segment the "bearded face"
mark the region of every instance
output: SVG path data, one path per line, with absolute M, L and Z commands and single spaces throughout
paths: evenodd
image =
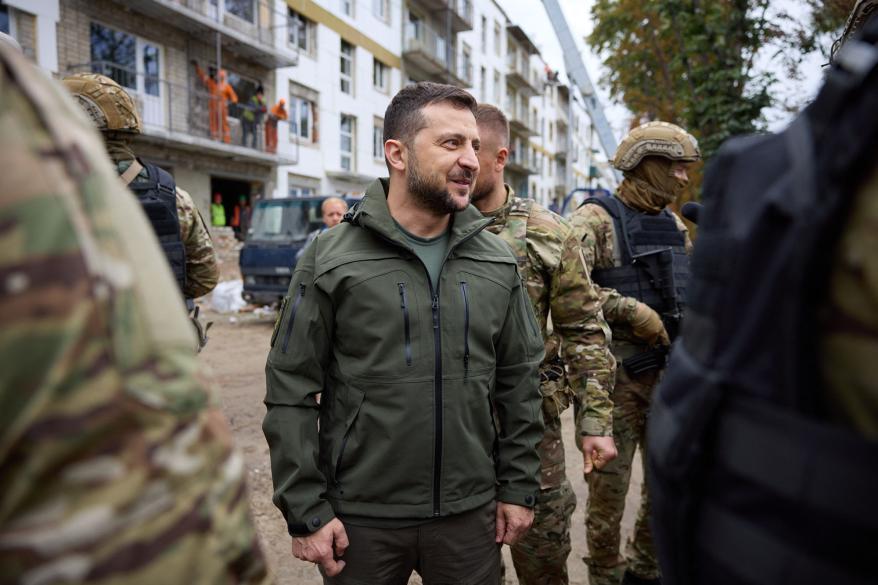
M 407 169 L 407 187 L 410 194 L 418 203 L 420 207 L 427 209 L 438 215 L 450 214 L 464 209 L 469 205 L 471 197 L 468 192 L 465 197 L 453 196 L 448 187 L 449 183 L 471 189 L 476 175 L 471 169 L 455 166 L 445 174 L 437 170 L 427 171 L 423 169 L 418 153 L 412 145 L 410 151 L 411 155 Z

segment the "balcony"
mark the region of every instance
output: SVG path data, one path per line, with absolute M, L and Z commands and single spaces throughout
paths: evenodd
M 219 33 L 223 50 L 231 52 L 270 68 L 289 67 L 297 64 L 298 56 L 296 52 L 287 48 L 285 39 L 281 38 L 285 29 L 275 25 L 277 17 L 272 0 L 139 0 L 135 2 L 120 0 L 114 0 L 126 8 L 151 17 L 163 23 L 186 31 L 193 37 L 211 45 L 215 44 L 215 33 Z
M 556 137 L 554 146 L 555 150 L 554 156 L 556 160 L 567 161 L 568 144 L 567 140 L 566 131 L 562 134 L 560 131 Z
M 518 92 L 526 97 L 533 97 L 539 93 L 538 84 L 534 79 L 532 73 L 529 68 L 529 60 L 520 55 L 519 51 L 509 52 L 507 59 L 507 82 L 518 90 Z
M 413 79 L 435 81 L 452 84 L 465 88 L 472 86 L 472 66 L 470 62 L 468 68 L 457 63 L 453 50 L 448 52 L 448 41 L 431 28 L 422 24 L 416 27 L 410 25 L 406 29 L 403 50 L 403 57 Z
M 437 22 L 443 25 L 446 23 L 446 19 L 450 17 L 450 22 L 452 34 L 473 30 L 474 22 L 473 0 L 409 0 L 417 3 L 426 9 L 435 16 Z
M 531 125 L 529 121 L 526 109 L 522 108 L 507 107 L 506 110 L 510 131 L 511 133 L 527 137 L 537 136 L 539 134 Z
M 520 153 L 517 149 L 514 148 L 510 149 L 505 168 L 505 170 L 511 173 L 516 173 L 526 175 L 538 174 L 531 166 L 527 156 Z
M 209 94 L 198 79 L 192 79 L 196 86 L 192 88 L 170 82 L 161 77 L 142 74 L 115 63 L 104 61 L 97 61 L 70 67 L 63 75 L 87 72 L 97 72 L 112 78 L 122 85 L 136 103 L 143 125 L 143 133 L 138 139 L 153 143 L 169 145 L 179 149 L 200 152 L 208 151 L 212 155 L 251 163 L 275 165 L 297 165 L 296 159 L 280 155 L 266 144 L 266 130 L 267 112 L 258 111 L 247 103 L 228 104 L 227 122 L 229 130 L 226 142 L 218 99 Z M 277 137 L 287 137 L 289 130 L 287 121 L 277 121 Z M 211 120 L 212 109 L 215 119 Z

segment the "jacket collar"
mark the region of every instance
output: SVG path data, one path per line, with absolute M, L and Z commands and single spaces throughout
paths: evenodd
M 412 250 L 395 223 L 390 213 L 387 203 L 387 192 L 389 185 L 389 179 L 378 179 L 369 185 L 363 198 L 345 217 L 345 221 L 358 225 L 378 233 L 382 237 L 408 250 Z M 485 218 L 473 205 L 468 205 L 465 209 L 454 213 L 451 219 L 451 231 L 449 241 L 449 251 L 493 222 L 495 218 Z

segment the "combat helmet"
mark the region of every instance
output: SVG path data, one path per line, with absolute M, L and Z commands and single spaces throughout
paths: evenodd
M 645 156 L 661 156 L 675 161 L 688 162 L 695 162 L 701 159 L 701 155 L 697 141 L 693 136 L 680 127 L 666 122 L 654 121 L 642 125 L 630 131 L 620 144 L 613 158 L 612 163 L 615 168 L 622 171 L 629 171 L 635 168 Z
M 103 132 L 123 132 L 137 134 L 142 133 L 142 123 L 135 103 L 131 96 L 114 80 L 106 76 L 94 73 L 80 73 L 64 78 L 62 82 L 99 129 Z
M 842 34 L 833 44 L 831 48 L 831 55 L 830 60 L 834 61 L 836 55 L 843 45 L 864 26 L 864 25 L 878 10 L 878 0 L 858 0 L 849 16 Z

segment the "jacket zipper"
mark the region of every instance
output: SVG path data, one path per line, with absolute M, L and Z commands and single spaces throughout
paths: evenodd
M 407 299 L 406 285 L 403 281 L 398 284 L 404 323 L 405 351 L 404 349 L 406 363 L 407 367 L 412 365 L 412 352 L 410 330 L 410 318 Z
M 434 421 L 435 427 L 433 491 L 433 516 L 437 518 L 440 514 L 440 497 L 443 431 L 443 418 L 442 414 L 443 394 L 441 350 L 440 308 L 439 301 L 439 284 L 434 291 L 431 278 L 426 265 L 419 259 L 424 269 L 432 298 L 431 307 L 434 336 L 434 360 L 435 364 L 434 375 Z M 454 247 L 458 247 L 485 229 L 493 222 L 493 218 L 489 222 L 462 238 Z M 396 247 L 401 247 L 411 253 L 414 251 L 380 234 L 378 235 Z M 449 248 L 439 270 L 440 280 L 443 269 L 453 249 Z
M 464 379 L 466 380 L 468 376 L 469 360 L 469 311 L 468 288 L 468 283 L 465 281 L 460 281 L 460 288 L 464 305 L 464 359 Z
M 438 285 L 434 294 L 431 278 L 427 270 L 427 275 L 432 297 L 431 307 L 434 336 L 434 360 L 435 364 L 434 379 L 434 415 L 435 427 L 433 493 L 433 516 L 440 516 L 440 501 L 443 429 L 443 392 L 442 369 L 441 342 L 440 309 Z
M 297 311 L 298 308 L 305 294 L 306 286 L 304 283 L 299 284 L 299 291 L 291 310 L 291 315 L 286 328 L 282 348 L 282 353 L 287 353 L 288 345 L 293 328 Z

